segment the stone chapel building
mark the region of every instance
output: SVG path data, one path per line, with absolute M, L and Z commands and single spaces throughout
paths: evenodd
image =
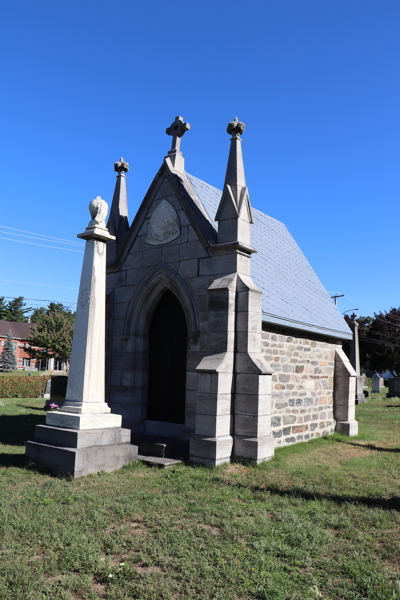
M 258 463 L 272 458 L 275 446 L 286 445 L 338 431 L 347 435 L 357 435 L 358 426 L 355 416 L 356 373 L 341 348 L 342 341 L 352 339 L 352 333 L 302 252 L 284 225 L 252 207 L 245 179 L 241 142 L 244 125 L 236 119 L 229 123 L 227 131 L 231 136 L 227 171 L 222 191 L 186 172 L 180 146 L 181 137 L 191 127 L 178 116 L 166 132 L 173 138 L 172 147 L 154 178 L 133 221 L 129 223 L 126 184 L 127 163 L 122 159 L 115 164 L 117 179 L 108 225 L 109 231 L 117 240 L 107 244 L 106 397 L 112 411 L 123 416 L 123 425 L 136 434 L 167 437 L 188 442 L 190 461 L 211 465 L 227 462 L 234 457 Z

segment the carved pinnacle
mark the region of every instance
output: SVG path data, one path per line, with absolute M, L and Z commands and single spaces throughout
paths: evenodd
M 228 134 L 230 134 L 233 136 L 239 136 L 244 133 L 245 129 L 245 124 L 239 121 L 240 120 L 236 117 L 230 122 L 229 123 L 227 129 Z
M 123 174 L 129 170 L 129 165 L 126 161 L 125 163 L 123 157 L 121 157 L 119 161 L 117 161 L 114 165 L 114 170 L 118 173 Z

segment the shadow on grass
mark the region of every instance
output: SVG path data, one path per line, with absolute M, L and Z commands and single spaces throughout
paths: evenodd
M 0 443 L 2 444 L 14 446 L 24 446 L 25 441 L 34 439 L 35 426 L 41 424 L 45 424 L 45 415 L 28 414 L 26 415 L 0 415 Z
M 12 454 L 0 453 L 0 467 L 18 467 L 22 468 L 26 466 L 25 461 L 25 454 Z
M 345 444 L 354 446 L 368 450 L 372 450 L 385 452 L 394 453 L 400 453 L 400 448 L 387 448 L 376 446 L 372 444 L 360 444 L 340 439 L 336 440 L 340 443 L 344 443 Z
M 21 405 L 17 404 L 16 406 L 19 406 L 17 407 L 22 408 L 33 411 L 42 411 L 43 413 L 44 408 L 42 407 L 35 407 L 27 405 Z
M 380 508 L 384 510 L 393 510 L 400 511 L 400 497 L 395 497 L 387 499 L 375 498 L 372 497 L 342 496 L 330 494 L 310 493 L 300 489 L 294 488 L 290 490 L 283 490 L 275 486 L 248 486 L 242 483 L 228 483 L 228 485 L 242 489 L 251 489 L 252 492 L 259 492 L 275 494 L 283 498 L 303 499 L 308 501 L 323 500 L 327 500 L 338 505 L 349 504 L 355 504 L 373 508 Z

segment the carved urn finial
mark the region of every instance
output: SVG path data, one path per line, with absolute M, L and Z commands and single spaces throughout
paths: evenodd
M 99 227 L 106 228 L 105 219 L 107 215 L 108 211 L 108 203 L 99 196 L 98 196 L 89 203 L 89 211 L 91 215 L 92 219 L 88 224 L 88 228 L 95 227 Z
M 240 120 L 236 117 L 230 122 L 229 123 L 227 129 L 227 133 L 232 135 L 232 137 L 238 136 L 240 139 L 240 135 L 244 134 L 245 128 L 245 124 L 239 121 Z
M 114 170 L 118 173 L 124 175 L 124 173 L 128 172 L 129 170 L 129 165 L 128 163 L 124 161 L 123 157 L 121 157 L 120 160 L 115 163 L 114 164 Z

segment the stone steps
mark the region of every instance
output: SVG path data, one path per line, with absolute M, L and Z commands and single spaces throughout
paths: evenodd
M 145 456 L 179 460 L 188 458 L 189 452 L 189 445 L 187 441 L 146 434 L 140 434 L 132 433 L 131 438 L 131 444 L 138 446 L 138 452 L 141 456 Z

